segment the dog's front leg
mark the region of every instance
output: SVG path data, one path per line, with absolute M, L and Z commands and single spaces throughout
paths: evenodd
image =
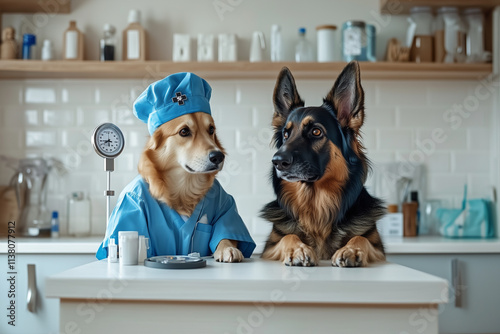
M 293 234 L 290 234 L 283 237 L 273 246 L 267 248 L 262 255 L 263 258 L 283 261 L 284 264 L 290 266 L 312 266 L 317 265 L 318 262 L 317 257 L 313 249 L 301 241 L 297 235 Z
M 351 238 L 345 246 L 337 250 L 332 257 L 332 265 L 340 267 L 363 267 L 370 263 L 386 260 L 383 252 L 372 245 L 368 239 L 362 236 L 356 236 Z
M 214 255 L 215 260 L 219 262 L 241 262 L 244 258 L 242 253 L 237 247 L 237 241 L 224 239 L 219 242 Z

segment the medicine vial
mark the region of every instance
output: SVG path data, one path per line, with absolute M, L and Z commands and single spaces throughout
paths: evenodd
M 110 238 L 110 243 L 108 247 L 108 262 L 111 263 L 117 263 L 118 261 L 117 250 L 117 246 L 114 238 Z

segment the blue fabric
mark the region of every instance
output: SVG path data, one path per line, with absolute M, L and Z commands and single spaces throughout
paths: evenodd
M 205 80 L 192 73 L 177 73 L 153 83 L 134 101 L 133 110 L 134 115 L 148 125 L 149 133 L 152 135 L 159 126 L 173 119 L 186 114 L 198 112 L 203 112 L 211 114 L 211 110 L 209 102 L 211 95 L 211 87 Z M 177 93 L 184 95 L 180 102 L 173 101 Z
M 237 210 L 233 197 L 226 193 L 216 179 L 212 187 L 196 207 L 190 218 L 185 222 L 178 213 L 164 203 L 153 198 L 149 191 L 149 184 L 139 175 L 129 184 L 123 190 L 111 215 L 105 237 L 96 254 L 97 259 L 105 259 L 108 255 L 108 245 L 111 237 L 118 241 L 118 231 L 138 231 L 138 234 L 149 238 L 150 247 L 147 253 L 148 257 L 164 255 L 186 255 L 192 252 L 198 252 L 203 256 L 211 255 L 215 251 L 217 246 L 222 239 L 237 240 L 239 248 L 245 257 L 250 257 L 256 245 L 252 239 Z M 207 224 L 197 223 L 205 214 L 207 219 Z

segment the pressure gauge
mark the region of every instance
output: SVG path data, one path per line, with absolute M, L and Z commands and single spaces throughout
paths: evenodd
M 94 131 L 92 138 L 92 143 L 97 154 L 102 157 L 108 159 L 113 159 L 120 155 L 123 150 L 125 142 L 123 134 L 119 128 L 115 125 L 111 123 L 103 123 L 97 127 Z
M 125 142 L 123 134 L 117 126 L 111 123 L 103 123 L 95 129 L 91 138 L 92 144 L 97 154 L 103 158 L 104 158 L 104 169 L 107 174 L 107 188 L 103 194 L 107 197 L 106 210 L 106 226 L 108 226 L 110 214 L 110 197 L 114 196 L 114 192 L 111 188 L 111 174 L 114 170 L 114 159 L 120 155 L 124 148 Z

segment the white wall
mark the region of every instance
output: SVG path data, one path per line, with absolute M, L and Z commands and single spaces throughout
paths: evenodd
M 105 175 L 101 162 L 90 146 L 90 135 L 95 126 L 104 121 L 111 121 L 120 126 L 125 133 L 127 144 L 123 153 L 117 160 L 111 184 L 118 193 L 136 174 L 137 161 L 148 134 L 145 125 L 134 118 L 131 111 L 132 103 L 148 83 L 141 80 L 31 80 L 7 81 L 0 81 L 0 154 L 17 157 L 32 156 L 58 157 L 70 167 L 69 174 L 59 179 L 53 178 L 50 183 L 49 210 L 60 210 L 63 232 L 66 212 L 66 196 L 72 191 L 84 189 L 92 199 L 93 233 L 102 234 L 105 226 Z M 363 81 L 366 94 L 366 121 L 364 135 L 369 157 L 376 163 L 405 160 L 419 150 L 418 143 L 428 138 L 431 131 L 437 127 L 445 129 L 447 137 L 425 161 L 428 171 L 427 198 L 460 199 L 464 182 L 469 183 L 471 196 L 487 196 L 495 173 L 498 154 L 490 143 L 496 132 L 493 123 L 493 97 L 487 97 L 471 108 L 470 114 L 456 130 L 442 116 L 455 105 L 467 104 L 481 82 L 472 81 Z M 243 40 L 240 50 L 241 59 L 247 59 L 249 36 L 253 30 L 269 31 L 271 23 L 280 23 L 284 28 L 290 56 L 296 27 L 303 25 L 311 29 L 320 24 L 331 23 L 340 25 L 347 19 L 374 20 L 369 11 L 378 12 L 378 0 L 336 1 L 282 1 L 244 0 L 220 20 L 210 0 L 164 1 L 141 1 L 141 8 L 150 37 L 151 59 L 171 59 L 172 32 L 187 32 L 194 35 L 199 32 L 236 32 Z M 269 225 L 256 217 L 262 205 L 273 198 L 268 176 L 272 151 L 269 147 L 274 80 L 211 81 L 213 92 L 212 107 L 219 134 L 229 153 L 224 171 L 220 176 L 223 185 L 236 199 L 241 213 L 255 239 L 262 240 L 269 231 Z M 136 8 L 137 2 L 121 0 L 110 1 L 81 0 L 72 2 L 73 14 L 52 16 L 39 32 L 41 37 L 51 37 L 60 51 L 60 39 L 69 19 L 75 18 L 87 34 L 87 58 L 96 60 L 98 33 L 103 23 L 112 22 L 120 30 L 125 27 L 128 8 Z M 308 105 L 317 105 L 334 83 L 326 80 L 298 80 L 299 91 Z M 387 37 L 404 36 L 406 24 L 403 17 L 382 18 L 391 22 L 389 27 L 379 30 L 379 55 Z M 19 25 L 22 21 L 33 20 L 33 16 L 3 15 L 3 24 Z M 0 166 L 0 183 L 7 183 L 12 171 Z
M 0 99 L 2 103 L 0 110 L 0 154 L 19 157 L 31 156 L 58 157 L 70 167 L 70 173 L 56 181 L 54 177 L 50 183 L 49 208 L 61 211 L 63 222 L 66 213 L 65 197 L 70 191 L 83 190 L 91 195 L 95 233 L 102 233 L 105 223 L 105 199 L 103 193 L 105 182 L 102 159 L 97 156 L 90 145 L 90 136 L 95 126 L 104 121 L 111 121 L 121 127 L 126 137 L 126 149 L 116 161 L 116 170 L 112 177 L 112 187 L 119 192 L 135 175 L 138 158 L 148 135 L 146 126 L 134 117 L 131 110 L 132 102 L 143 88 L 140 80 L 29 80 L 27 81 L 0 81 Z M 442 143 L 436 144 L 435 151 L 424 160 L 428 171 L 427 198 L 443 198 L 457 201 L 461 198 L 464 181 L 469 183 L 471 196 L 488 196 L 493 172 L 490 145 L 492 108 L 492 99 L 485 99 L 457 129 L 451 129 L 450 124 L 443 120 L 443 114 L 455 104 L 461 103 L 473 94 L 478 82 L 378 81 L 364 81 L 367 120 L 364 129 L 364 141 L 376 169 L 377 163 L 394 161 L 418 159 L 419 143 L 428 139 L 433 128 L 443 128 L 448 138 Z M 273 197 L 268 178 L 272 153 L 270 147 L 273 80 L 253 81 L 210 81 L 213 88 L 212 107 L 219 135 L 228 152 L 225 170 L 219 177 L 225 188 L 235 197 L 240 211 L 251 231 L 258 238 L 268 233 L 269 226 L 256 217 L 260 208 Z M 317 105 L 334 83 L 326 80 L 310 81 L 298 80 L 298 88 L 307 105 Z M 7 182 L 11 172 L 4 169 L 0 176 L 2 182 Z

